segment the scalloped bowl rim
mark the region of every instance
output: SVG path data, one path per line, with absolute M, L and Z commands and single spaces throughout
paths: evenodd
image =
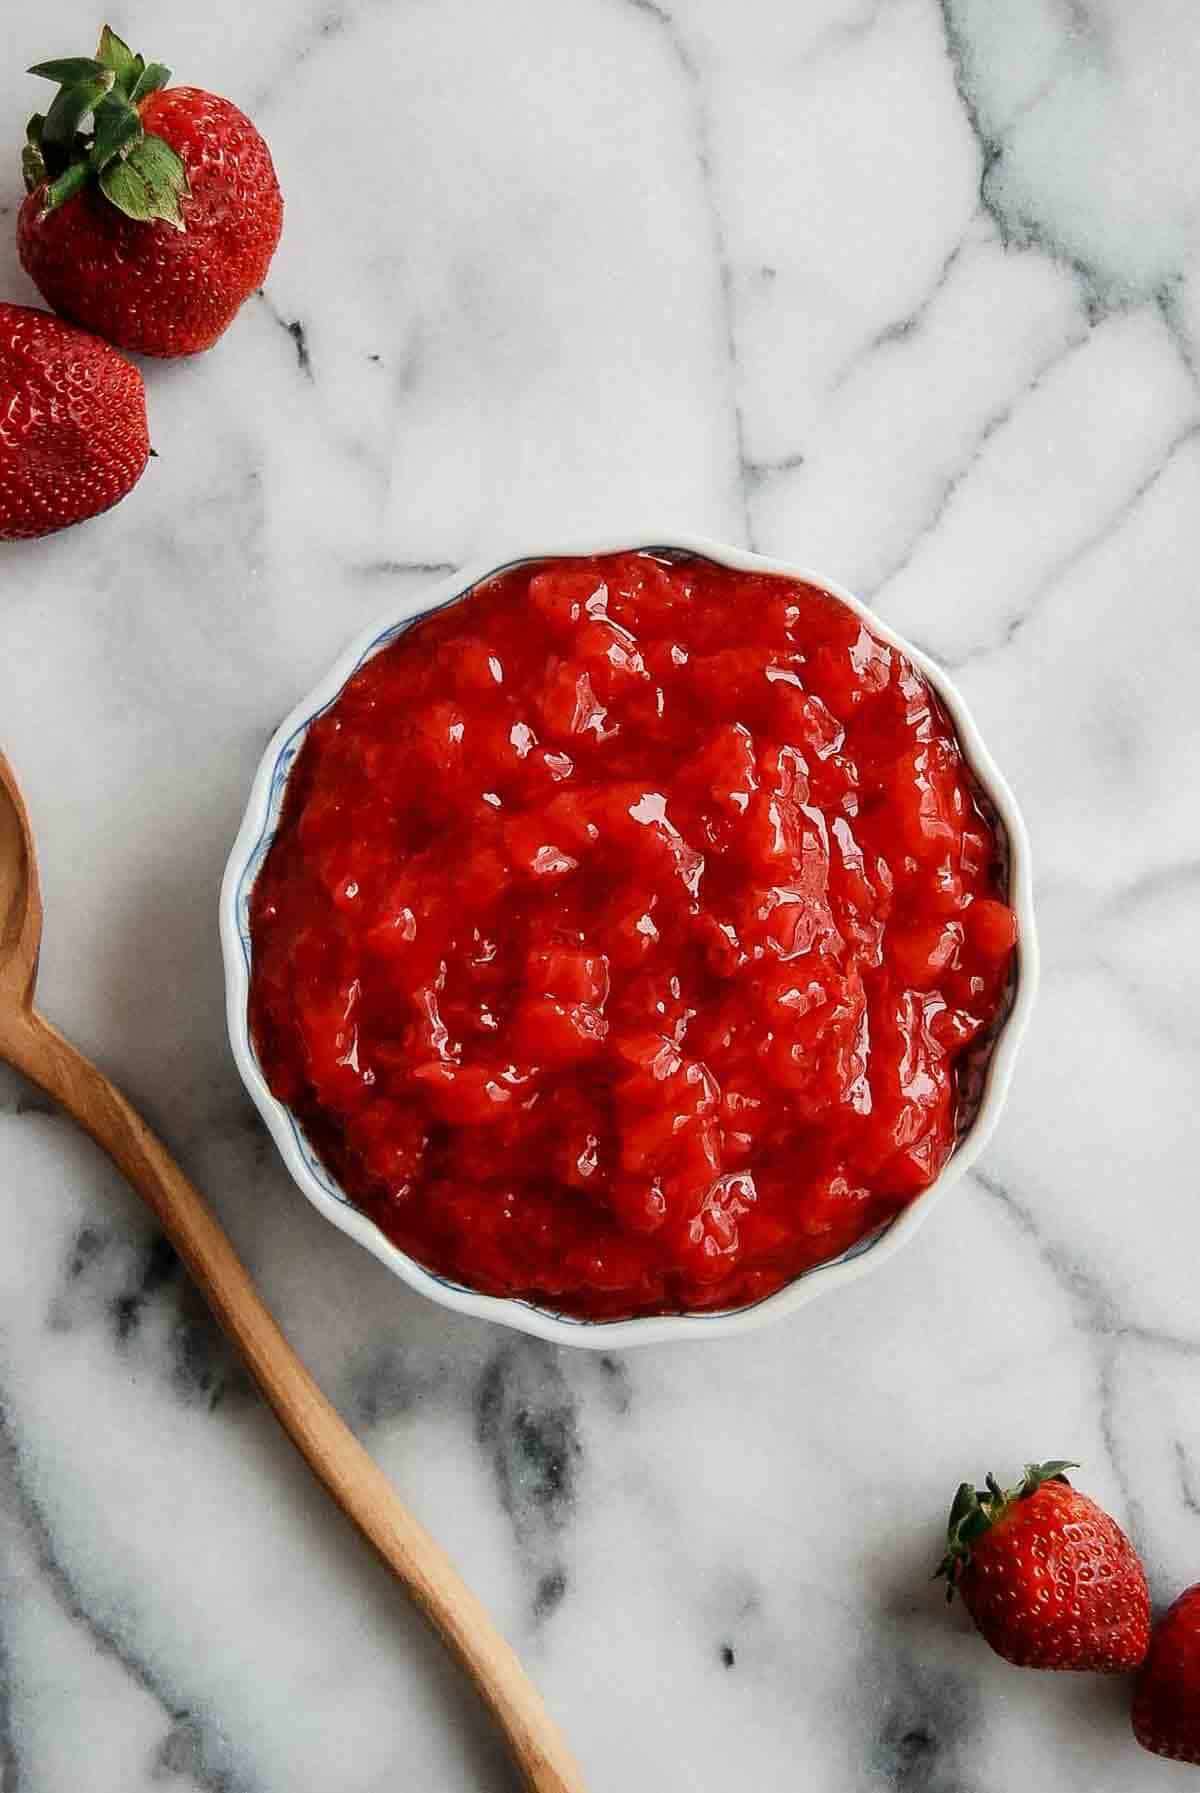
M 478 561 L 392 606 L 357 634 L 329 671 L 278 727 L 260 762 L 221 886 L 220 919 L 229 1037 L 239 1072 L 293 1179 L 315 1208 L 418 1292 L 447 1308 L 559 1343 L 609 1350 L 660 1341 L 728 1337 L 779 1319 L 886 1262 L 909 1240 L 937 1202 L 975 1163 L 993 1131 L 1012 1078 L 1016 1055 L 1034 1000 L 1038 978 L 1029 836 L 1011 791 L 986 747 L 961 694 L 945 672 L 844 587 L 825 576 L 783 561 L 686 534 L 657 537 L 639 531 L 633 540 L 605 537 L 514 555 L 503 562 Z M 755 1304 L 731 1310 L 598 1321 L 574 1318 L 521 1300 L 482 1294 L 429 1271 L 391 1242 L 375 1223 L 353 1206 L 316 1155 L 291 1111 L 274 1097 L 266 1083 L 250 1035 L 248 1009 L 251 950 L 248 922 L 248 897 L 275 832 L 288 774 L 311 723 L 335 700 L 356 668 L 417 620 L 463 597 L 485 580 L 524 563 L 622 552 L 696 555 L 733 570 L 782 576 L 811 583 L 840 600 L 921 669 L 954 723 L 965 757 L 1007 832 L 1010 897 L 1020 929 L 1012 1004 L 993 1042 L 977 1112 L 937 1179 L 885 1227 L 865 1237 L 839 1257 L 814 1267 Z

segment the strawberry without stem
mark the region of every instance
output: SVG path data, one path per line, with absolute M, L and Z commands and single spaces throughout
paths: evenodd
M 947 1553 L 937 1573 L 948 1577 L 948 1599 L 957 1589 L 981 1634 L 996 1652 L 1017 1666 L 1119 1673 L 1138 1667 L 1149 1642 L 1150 1610 L 1145 1574 L 1133 1546 L 1114 1520 L 1066 1480 L 1067 1461 L 1028 1466 L 1020 1486 L 1005 1493 L 990 1475 L 984 1491 L 962 1484 L 950 1512 Z
M 1155 1627 L 1147 1657 L 1136 1683 L 1132 1719 L 1135 1737 L 1142 1747 L 1161 1756 L 1200 1765 L 1200 1584 L 1193 1585 L 1180 1595 Z
M 31 308 L 0 303 L 0 541 L 42 536 L 104 511 L 123 498 L 145 469 L 149 448 L 144 388 L 139 371 L 104 342 L 46 313 Z
M 267 144 L 247 117 L 228 100 L 192 87 L 168 88 L 169 71 L 160 64 L 146 64 L 105 26 L 95 58 L 70 58 L 38 65 L 31 71 L 61 84 L 47 113 L 30 119 L 24 165 L 27 193 L 18 219 L 18 248 L 23 265 L 52 307 L 123 348 L 158 357 L 189 354 L 211 347 L 264 278 L 282 229 L 283 204 Z

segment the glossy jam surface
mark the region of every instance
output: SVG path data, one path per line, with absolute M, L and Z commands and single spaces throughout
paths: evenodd
M 266 1076 L 351 1199 L 420 1263 L 483 1292 L 527 1297 L 566 1314 L 597 1317 L 732 1307 L 755 1301 L 879 1227 L 935 1179 L 951 1151 L 1008 985 L 1016 923 L 1004 899 L 1002 844 L 965 766 L 952 727 L 921 675 L 835 598 L 798 582 L 634 555 L 523 565 L 414 626 L 362 667 L 311 729 L 290 778 L 281 823 L 252 896 L 252 1030 Z

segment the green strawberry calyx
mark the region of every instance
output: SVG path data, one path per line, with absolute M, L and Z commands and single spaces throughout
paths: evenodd
M 1075 1462 L 1054 1460 L 1038 1464 L 1027 1464 L 1020 1485 L 1004 1491 L 992 1474 L 987 1475 L 985 1488 L 979 1491 L 969 1483 L 961 1484 L 951 1505 L 947 1529 L 947 1548 L 934 1578 L 946 1577 L 947 1582 L 946 1601 L 952 1601 L 956 1584 L 978 1541 L 1004 1517 L 1016 1503 L 1031 1496 L 1045 1483 L 1053 1481 L 1067 1483 L 1066 1471 L 1079 1467 Z
M 27 72 L 55 83 L 59 90 L 45 114 L 35 113 L 28 122 L 22 165 L 26 191 L 42 193 L 41 215 L 45 217 L 92 182 L 119 211 L 139 222 L 164 221 L 181 231 L 185 228 L 180 204 L 189 191 L 186 171 L 178 154 L 163 138 L 145 130 L 140 116 L 140 104 L 170 81 L 170 70 L 160 63 L 146 63 L 105 24 L 95 57 L 69 57 L 36 64 Z

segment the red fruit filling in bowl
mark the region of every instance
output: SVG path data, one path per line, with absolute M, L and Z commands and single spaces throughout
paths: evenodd
M 693 559 L 631 554 L 521 564 L 413 626 L 363 664 L 307 733 L 252 900 L 251 1030 L 265 1075 L 347 1195 L 416 1261 L 469 1287 L 589 1318 L 731 1308 L 757 1301 L 885 1223 L 937 1178 L 977 1100 L 981 1062 L 1008 996 L 1016 928 L 1007 900 L 1003 838 L 964 760 L 954 729 L 923 676 L 843 603 L 815 586 Z

